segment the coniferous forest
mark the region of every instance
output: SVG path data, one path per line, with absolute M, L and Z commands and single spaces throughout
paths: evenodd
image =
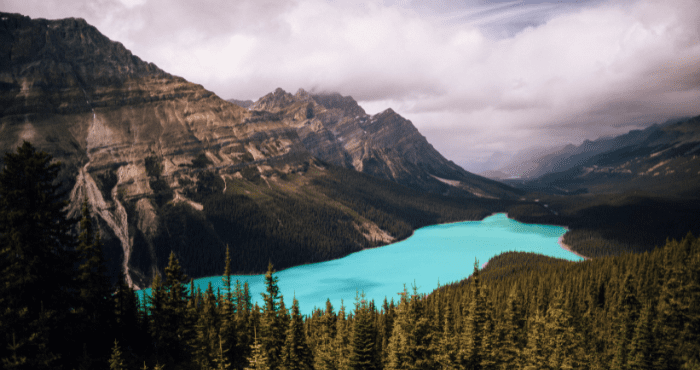
M 576 263 L 525 253 L 508 253 L 495 258 L 481 271 L 474 264 L 472 277 L 425 295 L 412 288 L 382 303 L 365 300 L 361 292 L 346 306 L 318 308 L 311 316 L 301 316 L 296 299 L 291 307 L 285 307 L 271 264 L 267 270 L 263 307 L 254 306 L 247 286 L 231 280 L 230 259 L 227 253 L 221 291 L 195 289 L 173 253 L 162 276 L 158 275 L 144 304 L 121 276 L 114 285 L 107 274 L 98 233 L 85 203 L 80 220 L 66 220 L 64 198 L 54 182 L 59 165 L 51 162 L 51 156 L 26 143 L 15 153 L 6 153 L 0 179 L 0 359 L 3 369 L 533 369 L 700 369 L 700 241 L 690 234 L 680 241 L 670 241 L 650 252 L 603 257 Z

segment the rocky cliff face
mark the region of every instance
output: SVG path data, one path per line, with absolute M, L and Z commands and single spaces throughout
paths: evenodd
M 262 264 L 279 257 L 265 247 L 274 235 L 279 245 L 292 244 L 289 234 L 297 229 L 292 210 L 321 209 L 344 226 L 338 233 L 340 248 L 319 253 L 303 249 L 309 236 L 298 236 L 300 251 L 285 260 L 300 263 L 336 257 L 393 240 L 394 236 L 379 226 L 379 221 L 360 215 L 334 200 L 313 192 L 314 179 L 330 177 L 323 161 L 431 192 L 483 197 L 513 196 L 512 189 L 470 174 L 443 158 L 410 123 L 391 110 L 370 117 L 352 98 L 336 95 L 312 95 L 300 90 L 295 96 L 278 90 L 262 98 L 248 109 L 223 100 L 203 87 L 167 73 L 133 55 L 122 44 L 112 41 L 81 19 L 47 20 L 0 12 L 0 151 L 12 151 L 26 139 L 64 163 L 61 179 L 71 198 L 73 215 L 86 197 L 103 231 L 107 256 L 112 260 L 113 270 L 123 269 L 132 285 L 145 287 L 173 249 L 178 253 L 193 277 L 217 273 L 226 243 L 237 241 L 240 261 L 254 260 Z M 242 268 L 237 271 L 250 272 L 258 267 Z M 402 194 L 403 190 L 391 190 L 392 194 Z M 265 224 L 263 230 L 253 219 Z
M 221 99 L 201 86 L 170 75 L 133 55 L 120 44 L 112 41 L 81 19 L 33 20 L 19 15 L 1 14 L 0 20 L 0 147 L 5 151 L 11 150 L 26 140 L 51 153 L 65 165 L 62 175 L 65 184 L 72 187 L 73 213 L 77 213 L 79 200 L 86 196 L 104 224 L 116 237 L 121 251 L 112 251 L 110 257 L 121 257 L 124 268 L 143 280 L 150 272 L 135 273 L 128 265 L 133 247 L 133 233 L 128 230 L 135 227 L 148 238 L 157 235 L 158 215 L 147 197 L 155 193 L 154 184 L 165 189 L 175 201 L 182 200 L 182 184 L 196 181 L 193 176 L 204 167 L 214 166 L 221 175 L 252 165 L 257 165 L 302 151 L 294 130 L 275 119 L 267 119 Z M 123 202 L 134 202 L 133 220 L 129 220 Z M 149 245 L 150 254 L 155 256 L 154 246 Z
M 251 109 L 277 114 L 287 125 L 295 128 L 305 148 L 315 156 L 331 163 L 393 181 L 412 188 L 440 194 L 489 198 L 512 197 L 518 195 L 510 187 L 469 173 L 442 156 L 411 123 L 389 108 L 377 115 L 368 115 L 352 98 L 334 94 L 313 95 L 301 89 L 294 95 L 278 90 L 259 99 Z

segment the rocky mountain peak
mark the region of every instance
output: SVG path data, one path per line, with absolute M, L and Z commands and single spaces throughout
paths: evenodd
M 82 19 L 71 18 L 58 20 L 34 19 L 16 14 L 0 13 L 0 69 L 3 73 L 0 77 L 5 83 L 14 80 L 23 79 L 34 84 L 55 86 L 57 82 L 76 83 L 85 86 L 122 84 L 128 78 L 151 76 L 165 77 L 169 75 L 151 63 L 147 63 L 135 56 L 120 43 L 112 41 Z M 47 70 L 52 72 L 47 81 L 39 77 Z M 33 68 L 19 68 L 31 62 Z M 60 76 L 69 75 L 67 79 Z
M 273 112 L 277 112 L 299 101 L 295 96 L 287 92 L 281 88 L 277 88 L 273 93 L 269 93 L 262 97 L 256 102 L 252 108 L 253 110 Z
M 344 112 L 349 116 L 365 116 L 366 112 L 359 105 L 351 96 L 343 96 L 338 93 L 325 93 L 323 94 L 317 94 L 313 95 L 313 100 L 318 104 L 328 109 L 337 109 Z

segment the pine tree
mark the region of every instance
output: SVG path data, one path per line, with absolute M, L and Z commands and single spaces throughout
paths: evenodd
M 524 351 L 523 362 L 523 370 L 545 370 L 549 369 L 548 354 L 546 348 L 546 340 L 544 332 L 545 320 L 544 315 L 538 310 L 535 315 L 532 317 L 528 326 L 528 338 L 527 345 Z
M 220 331 L 219 329 L 221 341 L 220 346 L 223 353 L 228 362 L 232 363 L 233 359 L 236 354 L 236 328 L 235 311 L 236 307 L 233 302 L 234 294 L 231 282 L 231 271 L 230 266 L 231 262 L 229 250 L 227 245 L 226 253 L 224 274 L 222 278 L 224 294 L 220 295 L 219 313 Z
M 321 318 L 320 333 L 314 356 L 314 368 L 317 370 L 336 370 L 337 356 L 338 356 L 334 342 L 336 326 L 336 320 L 330 300 L 327 300 L 326 304 L 326 308 Z
M 554 369 L 569 369 L 578 368 L 576 352 L 578 345 L 574 331 L 573 321 L 564 297 L 564 292 L 561 283 L 556 283 L 557 287 L 554 293 L 554 298 L 547 311 L 547 317 L 545 327 L 545 335 L 546 345 L 549 351 L 549 368 Z
M 394 321 L 394 311 L 392 305 L 390 306 L 386 297 L 385 297 L 383 301 L 382 308 L 382 314 L 379 319 L 378 328 L 379 335 L 381 339 L 381 359 L 383 364 L 386 364 L 388 360 L 388 352 L 389 340 L 392 334 Z
M 353 370 L 369 370 L 378 369 L 379 365 L 379 361 L 378 354 L 376 350 L 376 340 L 377 332 L 373 321 L 372 312 L 368 303 L 365 299 L 364 293 L 360 296 L 356 297 L 354 327 L 350 350 L 349 368 Z
M 485 296 L 481 293 L 482 285 L 479 270 L 478 261 L 475 261 L 473 273 L 471 277 L 471 300 L 468 305 L 468 313 L 465 319 L 464 328 L 461 341 L 462 347 L 460 351 L 460 358 L 464 367 L 468 369 L 480 369 L 482 358 L 482 342 L 484 331 L 484 325 L 486 321 L 486 307 Z
M 5 153 L 0 174 L 0 308 L 0 364 L 5 367 L 24 361 L 26 366 L 36 369 L 51 367 L 68 366 L 73 359 L 69 355 L 74 348 L 64 336 L 69 329 L 69 338 L 73 338 L 74 326 L 67 323 L 69 313 L 76 304 L 74 279 L 76 274 L 74 266 L 75 256 L 71 251 L 75 245 L 71 232 L 73 220 L 67 220 L 65 208 L 68 203 L 61 200 L 63 196 L 56 181 L 61 163 L 52 163 L 52 157 L 44 152 L 39 152 L 26 140 L 16 153 Z
M 284 333 L 283 320 L 281 316 L 280 307 L 281 298 L 279 293 L 279 289 L 277 284 L 278 278 L 273 275 L 274 269 L 270 262 L 265 278 L 266 292 L 261 294 L 264 302 L 263 314 L 261 320 L 260 341 L 262 354 L 265 358 L 266 365 L 272 370 L 277 370 L 281 363 L 281 359 L 282 349 L 284 345 Z
M 115 338 L 114 346 L 112 349 L 112 353 L 109 362 L 109 366 L 110 370 L 126 370 L 126 368 L 120 347 L 117 340 Z
M 129 287 L 126 281 L 123 270 L 119 273 L 116 289 L 113 295 L 114 310 L 115 330 L 122 342 L 133 343 L 138 335 L 139 319 L 139 305 L 137 296 L 133 289 Z
M 165 352 L 167 344 L 170 339 L 172 328 L 169 327 L 166 315 L 166 294 L 160 275 L 156 273 L 151 288 L 151 295 L 149 298 L 149 309 L 144 312 L 144 321 L 149 322 L 148 328 L 155 345 L 157 359 L 164 358 L 168 355 Z M 150 312 L 150 318 L 148 315 Z
M 485 306 L 484 309 L 484 320 L 482 330 L 482 339 L 480 351 L 481 355 L 480 368 L 484 370 L 494 370 L 500 365 L 501 359 L 500 352 L 501 344 L 499 340 L 498 334 L 495 329 L 495 323 L 492 315 L 493 309 L 488 291 L 487 286 L 483 286 L 480 293 Z
M 266 361 L 267 357 L 264 355 L 260 341 L 257 335 L 257 330 L 254 326 L 254 339 L 250 355 L 247 359 L 248 365 L 244 370 L 269 370 L 270 368 Z
M 629 345 L 634 331 L 634 327 L 639 315 L 640 304 L 636 296 L 636 283 L 633 275 L 628 271 L 622 283 L 619 301 L 617 307 L 615 347 L 615 351 L 611 369 L 616 370 L 626 370 L 628 367 L 628 359 Z
M 506 302 L 506 308 L 503 320 L 499 321 L 496 329 L 503 338 L 502 346 L 500 351 L 501 361 L 499 368 L 504 370 L 514 368 L 520 368 L 522 364 L 521 354 L 524 347 L 524 341 L 523 334 L 525 326 L 525 319 L 523 309 L 522 294 L 519 286 L 516 282 L 512 287 Z
M 187 319 L 191 318 L 187 315 L 187 301 L 188 297 L 187 290 L 185 285 L 189 279 L 184 273 L 174 253 L 175 252 L 171 252 L 168 265 L 165 269 L 166 278 L 163 283 L 163 287 L 165 294 L 165 303 L 163 307 L 163 319 L 165 323 L 163 330 L 162 344 L 164 352 L 168 358 L 174 361 L 181 361 L 186 354 L 187 343 L 193 340 L 194 334 L 193 329 L 195 324 Z
M 387 369 L 429 369 L 434 368 L 434 363 L 432 351 L 432 329 L 423 301 L 414 287 L 412 297 L 406 298 L 408 294 L 405 288 L 400 302 L 397 308 L 393 332 L 389 341 Z
M 459 346 L 458 337 L 455 333 L 454 324 L 454 317 L 452 311 L 452 305 L 448 302 L 446 305 L 443 321 L 442 329 L 439 338 L 435 341 L 436 345 L 435 354 L 435 360 L 440 369 L 446 370 L 449 369 L 456 369 L 458 366 L 458 352 Z
M 253 345 L 254 327 L 251 323 L 251 299 L 247 282 L 241 287 L 240 281 L 236 280 L 234 291 L 235 313 L 235 320 L 236 336 L 234 341 L 235 345 L 235 349 L 232 355 L 234 369 L 235 368 L 239 369 L 247 365 L 247 358 L 250 356 L 250 352 Z
M 632 370 L 649 370 L 653 369 L 654 359 L 653 357 L 655 346 L 652 329 L 652 305 L 646 304 L 641 312 L 630 347 L 629 360 L 629 368 Z
M 287 331 L 285 345 L 283 349 L 282 364 L 281 368 L 285 370 L 309 370 L 313 368 L 313 358 L 310 350 L 308 346 L 304 328 L 303 319 L 299 311 L 299 306 L 298 301 L 294 297 L 293 302 L 290 325 Z
M 106 340 L 106 333 L 111 331 L 114 323 L 113 300 L 112 295 L 113 289 L 109 279 L 103 254 L 99 230 L 94 231 L 88 207 L 87 199 L 84 199 L 82 207 L 82 218 L 80 222 L 80 233 L 78 238 L 77 255 L 82 264 L 78 267 L 77 284 L 79 291 L 79 301 L 75 308 L 78 315 L 81 327 L 79 336 L 90 353 L 103 353 L 102 348 L 106 348 L 109 344 Z
M 213 357 L 218 351 L 220 345 L 219 336 L 219 323 L 217 319 L 216 304 L 216 298 L 213 292 L 213 288 L 210 281 L 204 295 L 201 310 L 197 318 L 196 331 L 196 339 L 192 342 L 195 343 L 194 348 L 195 362 L 202 368 L 208 368 L 212 366 L 213 362 Z
M 351 352 L 350 345 L 350 339 L 352 335 L 347 317 L 346 318 L 345 308 L 341 299 L 341 304 L 336 321 L 336 335 L 334 341 L 334 350 L 337 354 L 336 361 L 336 369 L 342 370 L 346 370 L 350 369 L 350 365 L 349 361 Z

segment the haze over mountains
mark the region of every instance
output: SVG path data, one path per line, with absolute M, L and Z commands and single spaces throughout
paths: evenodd
M 579 193 L 620 193 L 633 190 L 641 190 L 659 195 L 672 195 L 693 196 L 697 194 L 700 171 L 700 117 L 673 120 L 651 126 L 643 130 L 634 130 L 622 135 L 590 141 L 585 141 L 579 146 L 570 145 L 550 153 L 500 170 L 501 175 L 512 174 L 505 178 L 504 182 L 524 189 L 564 194 Z
M 262 271 L 269 260 L 278 261 L 281 245 L 288 243 L 291 256 L 278 267 L 338 257 L 351 252 L 406 236 L 412 228 L 448 218 L 483 217 L 489 210 L 442 199 L 434 200 L 442 210 L 430 212 L 424 203 L 402 201 L 409 192 L 414 199 L 429 193 L 473 199 L 516 198 L 521 192 L 510 187 L 466 172 L 436 151 L 411 123 L 390 109 L 371 117 L 351 98 L 336 94 L 312 95 L 300 89 L 294 96 L 280 89 L 259 99 L 249 110 L 224 100 L 202 87 L 170 74 L 140 59 L 81 19 L 47 20 L 4 13 L 0 15 L 0 88 L 0 151 L 12 151 L 26 139 L 65 164 L 61 176 L 72 203 L 72 214 L 76 216 L 81 199 L 87 198 L 105 233 L 108 255 L 126 270 L 132 283 L 146 285 L 157 268 L 162 268 L 171 249 L 177 252 L 193 277 L 220 272 L 220 262 L 226 243 L 236 244 L 238 272 Z M 338 230 L 323 233 L 337 241 L 308 242 L 323 226 L 293 224 L 316 212 L 328 212 L 321 219 L 340 220 Z M 351 187 L 344 195 L 378 186 L 374 194 L 360 194 L 343 202 L 341 194 L 331 195 L 342 185 Z M 323 246 L 328 250 L 321 253 L 311 249 Z M 458 213 L 447 217 L 446 208 Z

